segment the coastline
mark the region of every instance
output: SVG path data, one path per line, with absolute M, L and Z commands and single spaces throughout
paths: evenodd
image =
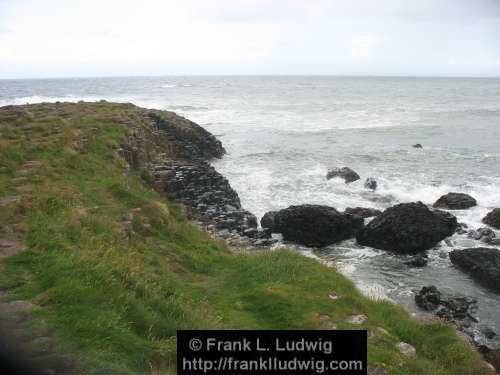
M 387 367 L 389 373 L 414 374 L 439 366 L 443 374 L 460 374 L 460 367 L 446 370 L 447 364 L 428 352 L 430 348 L 455 361 L 455 366 L 466 366 L 470 374 L 490 373 L 486 366 L 455 337 L 448 326 L 434 322 L 416 322 L 398 307 L 388 303 L 371 301 L 361 295 L 342 275 L 286 251 L 270 252 L 249 252 L 231 255 L 181 220 L 199 221 L 220 233 L 230 227 L 236 240 L 249 229 L 248 242 L 266 239 L 255 236 L 257 223 L 250 213 L 237 206 L 239 200 L 225 178 L 208 165 L 204 160 L 223 155 L 221 143 L 196 125 L 171 113 L 141 109 L 130 104 L 124 105 L 101 102 L 72 104 L 59 103 L 1 108 L 4 174 L 5 188 L 1 195 L 20 197 L 7 205 L 6 218 L 19 225 L 6 224 L 22 242 L 27 234 L 29 250 L 7 260 L 2 287 L 10 292 L 6 297 L 11 302 L 20 297 L 31 298 L 59 329 L 71 333 L 74 328 L 59 319 L 75 298 L 53 289 L 44 290 L 40 278 L 58 274 L 63 269 L 77 269 L 87 262 L 97 263 L 89 269 L 122 293 L 123 283 L 114 284 L 112 274 L 130 266 L 130 272 L 122 276 L 127 283 L 135 283 L 130 297 L 139 304 L 143 290 L 156 289 L 150 275 L 159 275 L 177 288 L 182 285 L 188 298 L 175 308 L 186 308 L 176 324 L 185 326 L 191 299 L 207 295 L 212 299 L 191 317 L 192 324 L 209 311 L 210 319 L 202 321 L 201 327 L 233 327 L 239 324 L 248 328 L 270 327 L 327 329 L 368 328 L 372 334 L 369 347 L 371 363 L 378 368 Z M 208 187 L 217 187 L 208 198 L 217 215 L 206 215 L 207 210 L 186 210 L 170 203 L 175 192 L 193 209 L 201 203 L 184 194 L 190 187 L 181 183 L 179 189 L 166 192 L 166 181 L 161 176 L 169 175 L 177 182 L 193 167 L 199 173 L 193 183 L 205 178 Z M 47 181 L 46 189 L 27 212 L 25 204 L 31 200 L 35 182 Z M 406 357 L 397 350 L 396 344 L 409 341 L 417 348 L 417 358 Z M 23 285 L 13 285 L 13 279 L 27 272 L 36 287 L 26 291 Z M 101 299 L 110 298 L 100 286 L 91 284 L 92 292 Z M 89 275 L 75 277 L 72 292 L 77 292 Z M 447 342 L 438 348 L 432 344 L 433 335 L 444 335 Z M 127 264 L 122 249 L 129 249 L 128 256 L 141 262 L 140 266 Z M 155 187 L 157 194 L 143 189 L 139 180 Z M 33 262 L 34 273 L 24 268 L 23 261 Z M 58 185 L 51 185 L 45 176 L 55 175 Z M 91 234 L 87 239 L 73 240 L 81 233 Z M 172 279 L 162 271 L 163 266 L 176 276 Z M 80 303 L 89 303 L 83 294 L 77 294 Z M 160 313 L 150 320 L 156 324 L 162 319 Z M 156 116 L 163 116 L 168 125 L 164 127 Z M 167 195 L 171 200 L 160 202 L 157 197 Z M 113 230 L 96 225 L 99 219 Z M 158 336 L 171 337 L 170 328 Z M 97 264 L 111 260 L 103 270 Z M 22 140 L 29 132 L 31 145 Z M 159 300 L 148 306 L 154 312 Z M 109 185 L 104 188 L 98 184 L 109 180 Z M 47 225 L 56 231 L 45 234 Z M 107 241 L 96 248 L 94 241 Z M 155 253 L 159 248 L 166 261 Z M 68 306 L 53 303 L 62 299 Z M 50 200 L 51 193 L 61 204 Z M 105 208 L 112 201 L 117 207 Z M 55 144 L 64 146 L 53 152 Z M 85 247 L 85 256 L 81 257 L 81 247 Z M 67 215 L 62 222 L 57 215 Z M 217 291 L 204 288 L 205 283 Z M 195 196 L 200 192 L 191 186 Z M 25 226 L 25 232 L 14 231 Z M 13 236 L 8 230 L 2 236 Z M 42 289 L 47 297 L 38 295 Z M 386 363 L 389 357 L 394 363 Z

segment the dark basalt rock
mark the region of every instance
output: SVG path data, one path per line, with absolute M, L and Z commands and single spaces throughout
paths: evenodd
M 263 216 L 260 221 L 261 227 L 269 230 L 272 232 L 274 229 L 275 222 L 275 218 L 276 214 L 279 211 L 270 211 L 266 213 Z
M 434 203 L 433 207 L 453 210 L 458 209 L 466 209 L 477 205 L 477 201 L 469 195 L 461 193 L 449 193 L 442 196 Z
M 470 249 L 454 250 L 449 253 L 449 255 L 451 262 L 469 274 L 475 279 L 484 285 L 497 291 L 500 291 L 500 251 L 493 248 L 468 248 Z
M 359 244 L 385 250 L 401 253 L 417 253 L 429 249 L 433 247 L 442 240 L 454 233 L 457 226 L 457 221 L 455 217 L 443 211 L 431 211 L 427 206 L 420 202 L 415 203 L 407 203 L 399 204 L 388 209 L 376 217 L 358 234 L 357 239 Z
M 424 147 L 420 144 L 419 143 L 415 144 L 411 147 L 416 148 L 422 149 Z
M 468 225 L 464 223 L 458 223 L 458 225 L 456 229 L 455 233 L 460 234 L 467 234 L 468 232 Z
M 370 177 L 366 179 L 364 183 L 364 187 L 368 189 L 373 190 L 373 191 L 377 189 L 377 182 L 374 178 Z
M 416 305 L 424 310 L 435 313 L 435 315 L 454 323 L 460 328 L 463 329 L 467 328 L 478 321 L 475 316 L 477 309 L 477 299 L 461 296 L 445 297 L 435 286 L 431 285 L 429 286 L 424 286 L 415 296 L 415 301 Z
M 159 132 L 168 139 L 175 149 L 173 151 L 178 159 L 197 160 L 207 160 L 213 158 L 221 158 L 225 153 L 222 143 L 213 135 L 197 124 L 178 115 L 172 116 L 167 112 L 150 110 L 148 114 L 151 120 L 151 124 Z
M 417 306 L 427 311 L 432 311 L 438 308 L 441 302 L 441 294 L 435 286 L 431 285 L 429 286 L 424 286 L 415 296 L 415 302 Z
M 340 213 L 334 208 L 326 206 L 316 205 L 301 205 L 297 206 L 291 206 L 283 210 L 278 211 L 274 217 L 274 225 L 273 230 L 283 235 L 284 240 L 293 242 L 307 246 L 316 247 L 322 247 L 354 237 L 359 230 L 363 227 L 363 219 L 358 216 Z
M 428 263 L 428 259 L 426 255 L 421 254 L 414 256 L 412 259 L 404 263 L 410 267 L 418 268 L 425 267 Z
M 354 215 L 364 218 L 367 218 L 376 216 L 381 215 L 382 211 L 372 208 L 354 207 L 356 208 L 346 208 L 344 212 L 347 214 Z
M 497 239 L 496 240 L 496 235 L 494 231 L 489 228 L 483 227 L 476 230 L 470 230 L 467 234 L 468 237 L 477 240 L 490 244 L 495 244 Z
M 173 201 L 182 203 L 189 207 L 195 215 L 204 221 L 214 223 L 218 230 L 233 230 L 246 237 L 257 238 L 259 234 L 257 227 L 257 218 L 249 212 L 241 208 L 240 200 L 237 194 L 232 188 L 227 180 L 211 166 L 205 162 L 185 164 L 175 161 L 169 161 L 155 167 L 153 174 L 156 190 L 162 193 L 168 198 Z
M 484 223 L 493 227 L 497 229 L 500 229 L 500 208 L 495 208 L 490 212 L 482 219 L 483 223 Z
M 340 168 L 334 168 L 328 171 L 327 176 L 326 175 L 327 180 L 337 177 L 344 179 L 345 183 L 350 183 L 360 179 L 360 176 L 353 170 L 347 167 L 344 167 Z

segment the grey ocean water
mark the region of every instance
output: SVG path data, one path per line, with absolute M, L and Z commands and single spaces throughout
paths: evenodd
M 451 191 L 470 193 L 478 200 L 478 207 L 454 213 L 461 221 L 476 229 L 482 226 L 480 220 L 492 207 L 500 207 L 500 79 L 297 77 L 153 77 L 149 78 L 115 78 L 0 81 L 0 105 L 50 101 L 107 100 L 133 103 L 146 107 L 171 110 L 198 123 L 220 138 L 229 154 L 213 164 L 227 177 L 240 196 L 245 208 L 260 216 L 266 211 L 303 203 L 325 204 L 341 209 L 359 206 L 382 209 L 401 202 L 420 201 L 431 204 L 441 195 Z M 429 252 L 430 264 L 423 269 L 411 269 L 403 264 L 403 258 L 370 248 L 360 248 L 350 241 L 318 251 L 301 249 L 305 254 L 333 262 L 341 271 L 353 279 L 364 292 L 378 298 L 390 298 L 417 312 L 413 302 L 413 292 L 425 285 L 434 284 L 444 291 L 478 297 L 480 321 L 500 332 L 500 296 L 482 287 L 451 265 L 447 254 L 453 248 L 476 247 L 484 244 L 456 235 Z M 362 177 L 361 181 L 346 185 L 340 181 L 324 179 L 329 166 L 345 166 L 355 169 Z M 362 180 L 373 176 L 380 183 L 376 194 L 364 189 Z M 422 143 L 423 149 L 411 148 L 413 143 Z

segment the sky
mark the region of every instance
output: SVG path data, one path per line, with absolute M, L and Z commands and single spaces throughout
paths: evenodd
M 414 76 L 487 76 L 500 77 L 500 0 L 140 0 L 0 0 L 0 78 L 35 78 L 101 76 L 209 75 L 365 75 Z

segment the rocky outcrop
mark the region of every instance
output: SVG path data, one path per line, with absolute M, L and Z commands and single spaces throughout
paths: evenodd
M 381 215 L 382 211 L 372 208 L 354 207 L 356 208 L 346 208 L 344 212 L 347 214 L 354 215 L 364 218 L 367 218 L 376 216 Z
M 455 217 L 445 212 L 433 211 L 420 202 L 416 203 L 407 203 L 399 204 L 388 209 L 374 219 L 358 234 L 357 239 L 359 244 L 385 250 L 401 253 L 417 253 L 432 248 L 442 240 L 454 233 L 457 226 L 457 221 Z
M 260 233 L 257 229 L 257 220 L 255 216 L 242 208 L 238 195 L 230 185 L 228 181 L 211 166 L 206 162 L 182 164 L 177 161 L 165 162 L 155 167 L 153 172 L 155 188 L 172 201 L 183 203 L 187 206 L 202 219 L 214 223 L 217 229 L 235 230 L 242 235 L 249 237 L 259 237 Z
M 451 262 L 469 274 L 475 279 L 486 286 L 497 291 L 500 291 L 500 251 L 493 248 L 468 248 L 470 249 L 454 250 L 449 253 L 449 255 Z
M 500 229 L 500 208 L 496 208 L 491 211 L 482 219 L 483 223 L 484 223 L 493 227 L 497 229 Z
M 377 182 L 374 178 L 370 177 L 366 179 L 364 183 L 364 187 L 370 190 L 374 190 L 373 191 L 377 189 Z
M 445 320 L 452 322 L 460 329 L 471 336 L 474 336 L 473 331 L 478 322 L 476 315 L 477 309 L 477 300 L 473 298 L 460 296 L 444 296 L 434 285 L 423 287 L 415 296 L 415 302 L 417 306 L 427 311 L 432 312 L 437 316 Z
M 300 205 L 298 206 L 291 206 L 275 213 L 274 218 L 273 231 L 282 234 L 284 240 L 312 247 L 322 247 L 354 237 L 359 230 L 363 227 L 363 220 L 361 217 L 342 213 L 331 207 L 318 205 Z
M 221 143 L 217 138 L 200 126 L 193 122 L 171 112 L 148 110 L 148 116 L 150 117 L 152 126 L 156 128 L 156 132 L 160 133 L 166 137 L 174 147 L 174 151 L 179 159 L 198 160 L 208 160 L 212 158 L 220 158 L 226 153 Z
M 356 181 L 360 179 L 360 177 L 355 171 L 350 168 L 346 167 L 341 167 L 343 168 L 334 168 L 328 171 L 327 176 L 326 175 L 327 180 L 338 177 L 344 179 L 345 183 L 350 183 Z
M 449 193 L 442 196 L 434 203 L 433 207 L 438 208 L 454 210 L 465 209 L 472 207 L 477 205 L 477 201 L 469 195 L 461 193 Z
M 182 203 L 186 206 L 191 217 L 215 234 L 221 237 L 235 240 L 235 236 L 250 241 L 249 245 L 267 246 L 272 243 L 269 232 L 258 230 L 257 217 L 242 208 L 238 195 L 230 185 L 228 181 L 209 164 L 209 160 L 222 157 L 225 151 L 218 139 L 197 124 L 171 112 L 136 108 L 146 127 L 127 123 L 132 129 L 126 141 L 118 151 L 132 169 L 147 169 L 147 182 L 157 191 L 172 201 Z M 127 119 L 117 118 L 113 120 L 119 122 L 130 121 Z
M 274 231 L 275 221 L 275 217 L 278 211 L 270 211 L 266 213 L 263 216 L 260 221 L 261 227 L 268 230 L 272 232 Z

